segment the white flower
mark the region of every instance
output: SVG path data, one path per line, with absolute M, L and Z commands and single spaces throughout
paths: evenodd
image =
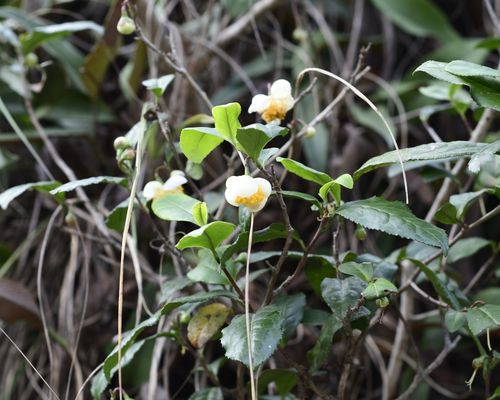
M 237 207 L 241 205 L 246 207 L 254 213 L 260 211 L 265 205 L 272 191 L 271 184 L 266 180 L 262 178 L 256 178 L 246 175 L 240 176 L 231 176 L 226 181 L 226 186 L 225 197 L 228 203 Z
M 162 183 L 158 181 L 151 181 L 147 183 L 144 187 L 143 191 L 143 195 L 148 201 L 150 200 L 157 199 L 171 193 L 182 193 L 183 191 L 182 185 L 186 183 L 187 181 L 182 171 L 172 171 L 170 178 L 166 182 Z
M 279 79 L 273 83 L 269 91 L 269 95 L 260 94 L 253 97 L 252 102 L 248 110 L 249 113 L 258 112 L 267 123 L 272 123 L 279 124 L 284 119 L 287 112 L 293 107 L 294 101 L 291 93 L 292 91 L 291 85 L 287 80 Z

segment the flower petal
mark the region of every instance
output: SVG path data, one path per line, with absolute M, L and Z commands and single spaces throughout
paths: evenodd
M 177 188 L 181 186 L 187 182 L 187 180 L 183 175 L 177 174 L 179 175 L 171 175 L 171 176 L 162 186 L 163 190 L 172 190 Z
M 292 90 L 290 82 L 284 79 L 279 79 L 273 83 L 270 89 L 270 95 L 272 98 L 281 99 L 291 97 Z
M 251 196 L 257 192 L 259 187 L 255 179 L 250 176 L 246 175 L 241 175 L 243 176 L 238 176 L 232 177 L 236 179 L 229 178 L 225 185 L 229 189 L 234 190 L 237 194 L 237 196 L 244 197 Z
M 160 182 L 156 181 L 150 181 L 144 186 L 143 191 L 143 195 L 148 201 L 153 199 L 154 198 L 157 191 L 162 189 L 162 185 Z
M 255 178 L 255 180 L 266 197 L 266 201 L 270 195 L 272 191 L 272 188 L 270 183 L 268 180 L 261 178 Z
M 252 98 L 252 102 L 248 110 L 248 113 L 252 113 L 254 112 L 261 113 L 265 111 L 269 105 L 270 101 L 270 97 L 266 95 L 260 94 L 258 94 Z

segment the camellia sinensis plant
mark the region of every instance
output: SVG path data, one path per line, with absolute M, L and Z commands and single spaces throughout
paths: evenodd
M 100 176 L 79 180 L 68 174 L 68 184 L 52 179 L 13 187 L 0 194 L 0 204 L 5 210 L 14 199 L 30 189 L 49 194 L 58 205 L 54 217 L 66 211 L 66 224 L 83 237 L 77 225 L 78 204 L 65 199 L 74 190 L 96 222 L 99 233 L 121 239 L 119 267 L 116 342 L 78 391 L 88 390 L 95 400 L 109 393 L 113 399 L 131 398 L 134 371 L 123 373 L 152 347 L 147 363 L 154 393 L 160 364 L 176 357 L 194 360 L 191 374 L 196 383 L 188 400 L 259 399 L 352 399 L 356 392 L 367 398 L 408 399 L 425 379 L 443 392 L 428 376 L 462 343 L 468 342 L 477 356 L 470 361 L 470 379 L 463 383 L 464 391 L 483 379 L 487 387 L 500 360 L 499 346 L 491 339 L 491 332 L 500 327 L 500 305 L 472 298 L 470 292 L 490 271 L 498 252 L 498 236 L 491 239 L 469 237 L 469 232 L 500 214 L 500 206 L 486 207 L 500 197 L 500 140 L 485 139 L 496 112 L 500 111 L 498 70 L 459 60 L 448 63 L 427 60 L 414 73 L 435 78 L 437 87 L 423 89 L 421 93 L 446 99 L 461 117 L 471 108 L 479 117 L 468 141 L 438 142 L 399 149 L 390 121 L 355 85 L 356 73 L 349 81 L 320 68 L 303 69 L 292 83 L 283 78 L 269 83 L 267 92 L 245 99 L 246 109 L 236 102 L 214 105 L 197 82 L 167 54 L 157 51 L 176 72 L 141 82 L 151 100 L 143 105 L 140 119 L 127 134 L 114 139 L 114 151 L 122 176 Z M 315 137 L 316 128 L 347 94 L 367 105 L 394 149 L 371 158 L 351 172 L 333 176 L 302 163 L 301 142 Z M 211 110 L 211 115 L 199 114 L 189 118 L 179 127 L 173 127 L 162 102 L 172 80 L 184 77 L 193 91 Z M 423 300 L 428 309 L 422 319 L 442 329 L 443 348 L 429 364 L 408 355 L 419 354 L 411 328 L 415 298 Z M 415 216 L 405 171 L 428 167 L 443 181 L 425 219 Z M 155 236 L 148 246 L 161 256 L 157 273 L 161 280 L 161 290 L 144 285 L 138 245 L 143 239 L 137 232 L 137 221 L 146 223 Z M 114 207 L 104 223 L 81 188 L 100 183 L 122 185 L 128 197 Z M 318 80 L 333 80 L 343 88 L 331 103 L 306 122 L 296 114 L 297 105 L 307 101 Z M 380 195 L 361 199 L 359 188 L 375 170 L 387 167 L 402 198 L 389 200 Z M 487 248 L 491 256 L 464 285 L 448 265 Z M 152 48 L 128 6 L 122 7 L 117 29 L 122 35 L 135 35 Z M 131 294 L 126 285 L 126 260 L 131 259 L 138 305 L 132 318 L 123 309 Z M 309 222 L 306 229 L 299 229 L 300 222 L 289 208 L 299 203 Z M 222 164 L 225 172 L 206 181 L 211 159 Z M 391 344 L 372 333 L 385 330 L 391 320 L 394 333 Z M 374 394 L 359 387 L 372 379 L 380 380 L 379 391 Z M 0 110 L 16 133 L 19 129 L 0 97 Z M 385 255 L 378 254 L 370 238 L 373 234 L 385 244 Z M 414 371 L 399 388 L 403 361 Z M 373 374 L 361 361 L 364 354 L 377 369 Z M 28 59 L 29 42 L 17 50 Z M 488 389 L 492 399 L 500 397 L 500 392 Z M 472 219 L 470 211 L 474 206 L 481 212 Z M 61 342 L 61 337 L 46 329 L 47 338 L 51 335 Z M 360 77 L 368 71 L 356 68 Z M 258 122 L 241 126 L 253 118 Z M 297 31 L 298 40 L 306 34 Z

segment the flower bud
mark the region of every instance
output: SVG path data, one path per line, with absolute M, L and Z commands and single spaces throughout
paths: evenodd
M 30 68 L 33 68 L 37 66 L 39 62 L 38 58 L 36 54 L 32 52 L 30 52 L 25 56 L 24 61 L 25 65 Z
M 294 41 L 298 42 L 302 42 L 306 40 L 308 35 L 306 30 L 305 30 L 301 28 L 296 28 L 292 33 L 292 37 Z
M 355 230 L 355 235 L 358 240 L 362 241 L 366 239 L 367 235 L 367 233 L 364 227 L 358 224 Z
M 76 227 L 77 225 L 77 221 L 76 217 L 72 212 L 68 212 L 65 216 L 65 222 L 68 226 L 72 227 Z
M 191 319 L 190 313 L 186 312 L 181 312 L 179 318 L 179 322 L 182 324 L 188 324 Z
M 125 35 L 129 35 L 135 32 L 136 27 L 133 19 L 125 15 L 122 15 L 119 20 L 117 26 L 117 31 L 122 34 Z
M 305 136 L 307 138 L 311 138 L 315 136 L 316 134 L 316 128 L 312 126 L 309 126 L 306 131 Z
M 122 150 L 126 149 L 130 147 L 130 143 L 128 139 L 127 138 L 123 136 L 119 136 L 114 140 L 113 145 L 116 151 L 117 150 Z
M 134 149 L 128 148 L 127 150 L 126 148 L 120 156 L 120 160 L 121 162 L 127 160 L 131 161 L 135 159 L 136 153 Z

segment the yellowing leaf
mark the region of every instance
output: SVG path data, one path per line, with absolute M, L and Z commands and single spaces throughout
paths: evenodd
M 197 310 L 195 314 L 188 324 L 188 338 L 192 345 L 197 348 L 203 347 L 220 329 L 231 313 L 231 309 L 223 303 L 212 303 Z

